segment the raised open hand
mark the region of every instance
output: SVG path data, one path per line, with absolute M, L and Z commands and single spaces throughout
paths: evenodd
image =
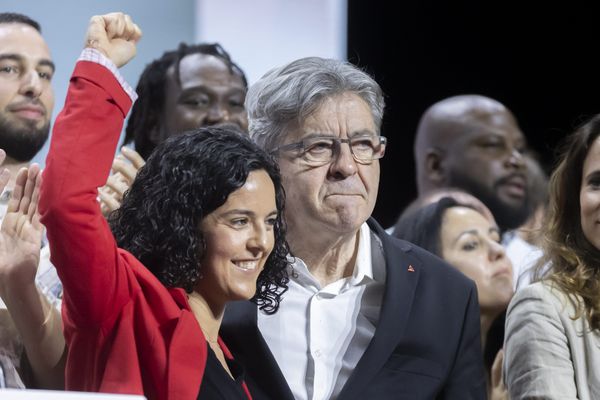
M 139 169 L 145 164 L 144 159 L 136 151 L 123 146 L 121 153 L 115 159 L 111 170 L 112 174 L 109 177 L 105 186 L 98 189 L 102 214 L 106 217 L 111 212 L 120 207 L 124 193 L 129 189 L 135 178 Z
M 8 170 L 6 168 L 2 168 L 0 172 L 0 195 L 4 190 L 4 189 L 10 178 L 10 174 Z M 0 150 L 0 165 L 2 165 L 6 156 L 6 154 L 1 148 Z
M 34 281 L 40 257 L 40 252 L 43 229 L 38 211 L 39 189 L 41 181 L 41 173 L 38 164 L 33 164 L 28 168 L 24 168 L 19 171 L 13 191 L 0 230 L 0 283 L 10 281 L 12 285 L 31 285 Z

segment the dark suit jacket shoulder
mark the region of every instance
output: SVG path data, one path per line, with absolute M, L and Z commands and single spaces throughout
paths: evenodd
M 379 322 L 374 337 L 337 399 L 486 399 L 486 392 L 479 326 L 479 309 L 475 284 L 439 258 L 416 246 L 388 235 L 374 220 L 370 218 L 369 227 L 381 239 L 386 265 L 386 282 Z M 248 372 L 250 389 L 254 398 L 293 399 L 285 380 L 256 325 L 257 317 L 256 307 L 247 301 L 228 306 L 221 332 L 236 358 L 245 364 Z

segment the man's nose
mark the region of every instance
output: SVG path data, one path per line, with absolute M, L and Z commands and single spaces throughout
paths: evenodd
M 357 165 L 350 148 L 349 143 L 344 143 L 340 142 L 337 154 L 334 154 L 332 162 L 330 166 L 330 171 L 331 175 L 342 179 L 351 176 L 357 172 Z
M 514 168 L 518 169 L 522 169 L 525 167 L 525 163 L 523 154 L 522 154 L 521 150 L 514 148 L 510 153 L 508 158 L 507 159 L 507 165 Z
M 230 117 L 229 112 L 225 106 L 224 108 L 221 104 L 217 103 L 211 106 L 209 110 L 207 119 L 211 123 L 218 123 L 225 122 L 229 121 Z
M 40 96 L 43 90 L 43 84 L 42 80 L 37 71 L 32 69 L 23 74 L 21 78 L 21 83 L 19 93 L 25 96 L 29 97 L 36 98 Z

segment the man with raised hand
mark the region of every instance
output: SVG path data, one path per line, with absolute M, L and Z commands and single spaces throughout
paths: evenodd
M 6 386 L 23 387 L 22 377 L 28 386 L 51 388 L 61 388 L 64 384 L 64 345 L 58 308 L 62 288 L 49 259 L 47 246 L 43 246 L 40 254 L 42 231 L 38 223 L 29 233 L 31 241 L 36 234 L 37 246 L 24 249 L 17 244 L 22 243 L 19 238 L 13 238 L 15 245 L 4 247 L 0 259 L 0 327 L 0 360 L 4 374 Z M 22 172 L 47 140 L 54 101 L 54 95 L 51 84 L 54 67 L 47 44 L 41 35 L 39 24 L 26 16 L 14 13 L 0 13 L 0 148 L 4 150 L 6 157 L 4 164 L 8 178 L 5 191 L 0 197 L 0 219 L 11 219 L 3 224 L 3 235 L 7 235 L 4 226 L 13 222 L 16 212 L 23 212 L 13 204 L 21 194 L 17 191 L 22 185 Z M 39 167 L 31 165 L 30 174 L 37 174 Z M 24 347 L 26 357 L 21 357 Z

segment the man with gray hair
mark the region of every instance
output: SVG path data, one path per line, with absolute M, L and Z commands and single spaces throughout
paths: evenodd
M 387 141 L 380 133 L 384 104 L 381 88 L 370 76 L 347 62 L 311 57 L 297 60 L 269 72 L 250 88 L 246 100 L 250 134 L 255 141 L 278 158 L 287 198 L 285 215 L 291 252 L 290 281 L 279 311 L 272 315 L 261 312 L 252 303 L 242 302 L 229 306 L 220 331 L 234 354 L 245 365 L 252 398 L 295 399 L 391 399 L 404 398 L 483 399 L 486 391 L 481 360 L 478 304 L 475 285 L 459 273 L 420 248 L 391 237 L 370 217 L 375 205 L 380 175 L 379 158 L 383 157 Z

